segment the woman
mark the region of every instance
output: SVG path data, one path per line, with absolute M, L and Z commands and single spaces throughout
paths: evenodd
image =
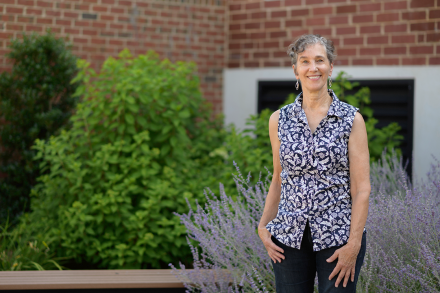
M 366 222 L 370 190 L 369 173 L 369 156 L 365 123 L 357 108 L 340 101 L 333 92 L 327 88 L 327 79 L 331 78 L 334 56 L 334 47 L 332 42 L 318 35 L 303 35 L 290 45 L 288 52 L 292 60 L 292 67 L 297 80 L 296 87 L 300 81 L 303 89 L 294 102 L 273 113 L 269 122 L 269 131 L 273 154 L 274 173 L 258 231 L 272 261 L 275 274 L 277 292 L 313 292 L 315 275 L 318 274 L 319 292 L 355 292 L 356 283 L 366 250 L 366 231 L 364 227 Z

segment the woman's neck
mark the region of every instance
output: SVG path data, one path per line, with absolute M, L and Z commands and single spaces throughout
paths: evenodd
M 327 88 L 325 88 L 325 89 L 318 92 L 315 92 L 303 91 L 303 96 L 302 107 L 305 111 L 307 109 L 312 111 L 317 110 L 324 108 L 329 108 L 330 105 L 332 101 L 332 99 L 327 90 Z

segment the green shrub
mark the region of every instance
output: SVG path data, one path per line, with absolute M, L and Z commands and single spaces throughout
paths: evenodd
M 27 35 L 23 34 L 23 39 L 12 40 L 10 47 L 11 51 L 6 56 L 13 61 L 12 73 L 4 72 L 0 75 L 0 143 L 1 147 L 0 158 L 0 171 L 5 177 L 0 179 L 0 223 L 4 223 L 9 213 L 9 217 L 14 223 L 22 210 L 29 206 L 28 201 L 31 188 L 39 174 L 38 165 L 33 162 L 32 158 L 36 152 L 30 148 L 36 139 L 47 139 L 58 131 L 68 120 L 77 101 L 77 97 L 71 97 L 77 86 L 69 83 L 76 73 L 76 57 L 70 52 L 70 46 L 62 39 L 57 38 L 49 31 L 44 35 L 31 34 Z
M 64 260 L 61 258 L 56 258 L 45 241 L 39 241 L 29 233 L 24 220 L 12 230 L 9 229 L 9 221 L 7 220 L 3 226 L 0 226 L 0 271 L 38 270 L 62 270 L 62 268 L 58 262 Z
M 174 212 L 182 213 L 187 211 L 186 199 L 193 204 L 204 201 L 203 188 L 212 184 L 214 171 L 202 167 L 222 168 L 222 162 L 209 155 L 213 145 L 220 146 L 222 133 L 220 120 L 210 121 L 211 110 L 201 97 L 194 63 L 160 61 L 156 53 L 152 52 L 133 58 L 128 50 L 120 52 L 119 59 L 108 58 L 99 73 L 95 73 L 84 60 L 77 62 L 80 72 L 73 82 L 82 82 L 74 96 L 84 96 L 71 120 L 72 127 L 47 141 L 37 140 L 34 148 L 37 152 L 36 160 L 41 160 L 40 169 L 46 173 L 39 178 L 40 183 L 33 189 L 31 222 L 35 223 L 34 230 L 40 225 L 52 227 L 45 236 L 59 256 L 75 257 L 77 263 L 85 262 L 100 268 L 164 268 L 171 261 L 190 259 L 190 252 L 185 239 L 186 232 Z

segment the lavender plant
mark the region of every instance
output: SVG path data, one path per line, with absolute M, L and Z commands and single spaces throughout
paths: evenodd
M 219 198 L 209 189 L 205 192 L 206 200 L 205 208 L 197 204 L 196 210 L 192 210 L 187 214 L 178 215 L 188 231 L 188 242 L 191 247 L 194 259 L 194 270 L 186 270 L 181 263 L 179 272 L 172 266 L 178 276 L 184 283 L 189 292 L 198 290 L 202 292 L 273 292 L 275 288 L 275 281 L 269 256 L 257 233 L 258 223 L 264 209 L 264 200 L 268 189 L 269 179 L 261 180 L 261 175 L 256 185 L 250 186 L 250 174 L 246 179 L 239 173 L 234 177 L 239 195 L 236 201 L 226 194 L 221 183 Z M 191 239 L 199 245 L 201 252 L 192 244 Z M 210 274 L 206 272 L 207 269 L 212 270 Z
M 368 248 L 365 263 L 361 272 L 358 289 L 359 292 L 440 292 L 440 162 L 434 159 L 434 164 L 424 180 L 415 183 L 411 186 L 407 175 L 402 166 L 402 161 L 394 155 L 388 160 L 383 155 L 381 160 L 371 166 L 372 189 L 369 214 L 367 221 Z
M 371 165 L 371 174 L 372 190 L 370 200 L 369 216 L 367 220 L 367 252 L 358 283 L 357 292 L 440 292 L 440 162 L 436 160 L 425 180 L 411 184 L 401 160 L 394 151 L 391 156 L 386 156 L 384 152 L 381 160 Z M 204 207 L 200 206 L 186 214 L 178 215 L 188 231 L 188 241 L 192 250 L 194 261 L 194 270 L 187 270 L 181 265 L 181 271 L 172 266 L 176 275 L 184 282 L 188 292 L 275 292 L 275 283 L 270 259 L 257 233 L 257 226 L 263 210 L 265 197 L 270 183 L 270 174 L 264 181 L 260 178 L 255 186 L 249 186 L 250 178 L 245 179 L 239 174 L 234 177 L 239 195 L 235 201 L 225 193 L 221 184 L 219 197 L 208 190 L 205 194 L 207 202 Z

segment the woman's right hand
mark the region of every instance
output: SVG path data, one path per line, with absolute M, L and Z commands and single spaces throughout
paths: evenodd
M 280 247 L 278 246 L 272 241 L 270 232 L 264 227 L 260 228 L 259 226 L 258 231 L 258 233 L 260 238 L 265 246 L 269 256 L 275 264 L 277 261 L 281 264 L 281 260 L 285 259 L 285 256 L 281 253 L 284 253 L 284 250 Z

